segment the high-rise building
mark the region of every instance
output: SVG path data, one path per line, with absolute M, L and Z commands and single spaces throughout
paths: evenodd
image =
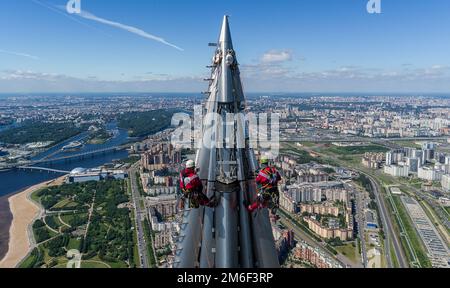
M 394 164 L 394 155 L 393 151 L 388 151 L 390 152 L 386 152 L 386 165 L 389 166 L 393 164 Z
M 218 42 L 215 49 L 209 82 L 208 97 L 205 111 L 210 115 L 220 115 L 220 121 L 213 121 L 205 120 L 203 124 L 203 131 L 207 130 L 211 132 L 208 137 L 203 138 L 204 143 L 197 152 L 196 163 L 200 169 L 198 175 L 200 179 L 208 184 L 205 188 L 205 194 L 209 197 L 215 196 L 217 205 L 213 207 L 201 207 L 197 209 L 187 209 L 183 211 L 183 222 L 180 226 L 180 235 L 175 254 L 174 268 L 279 268 L 279 261 L 271 226 L 268 209 L 262 209 L 254 215 L 250 214 L 244 205 L 245 201 L 256 202 L 257 194 L 255 182 L 253 175 L 258 168 L 254 152 L 250 145 L 250 137 L 248 133 L 248 122 L 242 117 L 235 117 L 230 124 L 229 115 L 242 115 L 246 110 L 245 100 L 236 53 L 234 49 L 228 19 L 225 15 Z M 238 143 L 227 143 L 226 147 L 215 147 L 211 143 L 224 143 L 233 138 Z M 228 147 L 233 144 L 240 147 Z
M 288 191 L 292 198 L 296 203 L 297 203 L 320 202 L 322 197 L 321 189 L 317 187 L 312 185 L 305 184 L 303 185 L 292 185 L 287 187 Z
M 446 192 L 450 192 L 450 175 L 448 174 L 442 176 L 441 183 L 442 189 L 446 191 Z
M 408 177 L 409 175 L 409 167 L 406 165 L 390 165 L 384 167 L 384 173 L 388 174 L 395 177 Z
M 409 168 L 409 172 L 412 173 L 416 173 L 418 172 L 419 164 L 419 159 L 417 158 L 413 158 L 407 157 L 406 160 L 406 164 Z
M 418 170 L 418 178 L 429 181 L 441 181 L 443 174 L 444 176 L 444 171 L 436 169 L 433 167 L 420 167 Z

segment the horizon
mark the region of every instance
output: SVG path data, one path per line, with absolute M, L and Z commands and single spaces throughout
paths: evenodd
M 246 93 L 299 93 L 340 93 L 345 90 L 354 93 L 450 93 L 450 42 L 447 37 L 450 33 L 450 21 L 446 14 L 450 7 L 450 2 L 435 0 L 408 2 L 407 6 L 401 1 L 383 1 L 381 14 L 369 14 L 366 10 L 367 0 L 348 0 L 336 2 L 327 0 L 309 1 L 261 1 L 256 5 L 235 0 L 224 3 L 211 3 L 203 1 L 188 3 L 178 0 L 160 2 L 131 0 L 126 2 L 101 0 L 95 1 L 81 0 L 81 14 L 70 14 L 63 9 L 68 0 L 4 0 L 0 5 L 0 39 L 5 39 L 0 46 L 0 93 L 116 93 L 120 91 L 146 93 L 182 93 L 202 91 L 208 86 L 201 80 L 209 75 L 206 68 L 215 49 L 207 46 L 217 38 L 223 14 L 231 15 L 230 24 Z
M 442 96 L 446 96 L 450 97 L 450 92 L 423 92 L 419 91 L 413 92 L 389 92 L 384 91 L 376 92 L 358 92 L 336 91 L 324 92 L 322 91 L 300 92 L 291 91 L 293 92 L 261 91 L 252 91 L 248 92 L 244 92 L 244 94 L 252 96 L 259 94 L 268 94 L 259 96 L 290 96 L 296 94 L 303 96 L 322 96 L 331 95 L 343 97 L 350 96 L 370 97 L 385 96 L 418 96 L 423 97 Z M 155 94 L 178 95 L 196 95 L 203 98 L 202 92 L 194 92 L 190 91 L 182 92 L 160 91 L 144 91 L 140 92 L 118 91 L 92 92 L 79 92 L 75 91 L 69 92 L 41 92 L 0 92 L 0 96 L 42 96 L 42 94 L 61 96 L 83 96 L 96 95 L 115 96 L 119 94 L 139 95 L 146 94 Z M 150 96 L 166 96 L 164 95 L 147 95 Z M 343 95 L 336 95 L 341 94 Z

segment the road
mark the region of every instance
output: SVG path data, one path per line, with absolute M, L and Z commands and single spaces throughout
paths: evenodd
M 91 206 L 89 210 L 87 226 L 86 225 L 86 230 L 84 235 L 84 239 L 85 241 L 88 233 L 88 232 L 91 221 L 92 216 L 94 209 L 96 193 L 96 190 L 94 190 L 94 193 Z
M 140 263 L 142 268 L 150 268 L 149 263 L 144 232 L 142 221 L 147 213 L 141 209 L 140 202 L 140 195 L 136 177 L 136 172 L 138 172 L 137 166 L 133 165 L 129 171 L 129 177 L 131 184 L 131 189 L 132 199 L 135 210 L 135 226 L 137 229 L 137 238 L 138 252 L 140 259 Z
M 357 230 L 358 236 L 360 240 L 361 245 L 362 263 L 364 267 L 367 267 L 368 263 L 367 250 L 365 239 L 364 231 L 366 223 L 365 217 L 364 210 L 366 206 L 364 203 L 365 199 L 363 193 L 355 189 L 354 192 L 355 197 L 356 213 Z
M 392 145 L 392 147 L 401 147 L 391 141 L 426 141 L 447 140 L 449 137 L 416 137 L 410 138 L 412 137 L 398 138 L 371 138 L 359 136 L 348 136 L 337 136 L 334 138 L 328 137 L 282 137 L 281 140 L 283 142 L 314 142 L 318 143 L 335 142 L 371 142 L 378 143 L 384 145 Z
M 358 172 L 366 176 L 370 180 L 376 199 L 379 209 L 380 216 L 382 220 L 383 224 L 383 228 L 385 235 L 386 242 L 384 246 L 387 260 L 388 262 L 388 267 L 393 267 L 392 258 L 390 251 L 390 245 L 392 240 L 392 242 L 396 258 L 401 268 L 407 268 L 409 267 L 407 259 L 401 246 L 400 241 L 397 234 L 395 233 L 391 219 L 389 216 L 384 199 L 381 188 L 378 183 L 372 176 L 363 172 L 359 170 Z

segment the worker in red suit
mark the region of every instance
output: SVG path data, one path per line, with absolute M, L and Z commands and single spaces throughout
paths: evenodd
M 207 206 L 210 204 L 210 200 L 208 198 L 203 192 L 203 185 L 196 171 L 195 162 L 189 159 L 186 164 L 186 168 L 180 172 L 180 188 L 182 192 L 182 198 L 181 202 L 180 209 L 184 209 L 185 200 L 189 198 L 189 207 L 192 208 L 197 209 L 201 206 Z
M 262 157 L 260 162 L 261 164 L 261 168 L 257 175 L 256 182 L 258 186 L 258 196 L 256 201 L 247 207 L 248 211 L 252 212 L 258 209 L 269 208 L 274 216 L 275 215 L 279 206 L 279 197 L 278 184 L 281 180 L 281 177 L 276 168 L 270 165 L 267 157 Z

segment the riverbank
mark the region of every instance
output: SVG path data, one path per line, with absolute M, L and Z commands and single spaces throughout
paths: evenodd
M 10 198 L 7 196 L 2 196 L 4 197 L 0 197 L 0 259 L 2 259 L 6 254 L 8 250 L 9 238 L 9 231 L 12 220 L 12 214 L 10 210 L 8 198 Z
M 45 187 L 56 185 L 60 185 L 65 177 L 60 177 L 58 179 L 41 183 L 33 186 L 24 191 L 7 198 L 12 216 L 12 221 L 9 230 L 9 234 L 8 249 L 6 254 L 0 262 L 0 268 L 15 268 L 28 254 L 34 247 L 33 238 L 31 226 L 37 217 L 39 217 L 43 211 L 39 205 L 31 200 L 31 194 Z

